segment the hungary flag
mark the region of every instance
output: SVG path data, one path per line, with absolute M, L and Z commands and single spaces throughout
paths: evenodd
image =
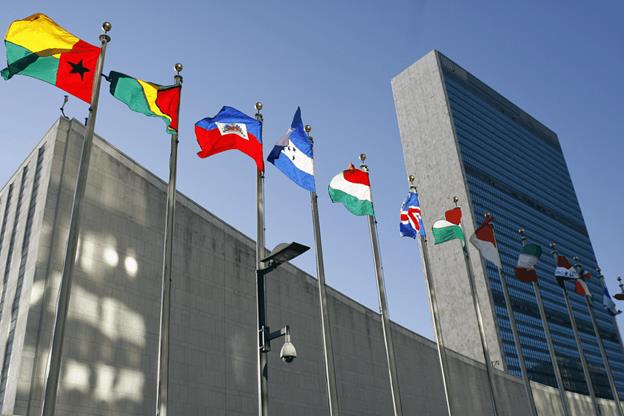
M 352 214 L 360 216 L 365 215 L 374 216 L 374 211 L 371 199 L 371 194 L 369 176 L 367 172 L 355 168 L 351 163 L 349 168 L 335 176 L 330 182 L 328 190 L 332 202 L 338 202 L 343 204 Z
M 7 67 L 1 71 L 1 75 L 6 81 L 15 75 L 26 75 L 50 83 L 90 104 L 92 97 L 92 89 L 96 66 L 100 53 L 100 48 L 81 40 L 58 25 L 46 15 L 38 13 L 21 20 L 14 21 L 10 26 L 5 38 L 5 42 L 7 57 Z
M 537 264 L 542 253 L 542 250 L 540 246 L 536 244 L 531 243 L 525 245 L 520 253 L 515 271 L 515 274 L 518 279 L 523 282 L 530 282 L 537 281 L 538 277 L 534 266 Z
M 113 96 L 127 105 L 132 110 L 150 116 L 159 117 L 165 121 L 168 132 L 176 132 L 178 129 L 178 118 L 180 98 L 181 86 L 177 85 L 169 86 L 164 86 L 136 79 L 121 73 L 112 70 L 107 78 L 110 83 L 110 91 Z
M 489 215 L 485 219 L 481 226 L 475 230 L 475 233 L 471 236 L 470 241 L 479 251 L 482 257 L 496 265 L 500 270 L 502 267 L 500 257 L 496 243 L 494 232 L 492 224 L 493 216 Z
M 445 212 L 445 218 L 439 220 L 434 223 L 432 231 L 434 238 L 434 244 L 439 244 L 456 239 L 465 240 L 464 234 L 460 224 L 462 215 L 461 208 L 457 207 Z

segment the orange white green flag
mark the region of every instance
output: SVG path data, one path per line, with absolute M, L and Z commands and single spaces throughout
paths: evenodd
M 97 62 L 101 52 L 100 48 L 90 44 L 69 33 L 46 15 L 38 13 L 23 19 L 14 21 L 10 26 L 5 37 L 5 42 L 7 58 L 7 67 L 1 71 L 1 75 L 6 81 L 16 75 L 26 75 L 50 83 L 86 102 L 91 104 L 93 83 Z

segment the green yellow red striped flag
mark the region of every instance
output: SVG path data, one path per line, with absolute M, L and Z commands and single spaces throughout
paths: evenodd
M 181 85 L 163 86 L 137 79 L 112 70 L 107 78 L 110 83 L 110 93 L 116 98 L 124 103 L 132 110 L 149 116 L 160 117 L 167 123 L 167 130 L 170 132 L 178 132 L 178 117 Z

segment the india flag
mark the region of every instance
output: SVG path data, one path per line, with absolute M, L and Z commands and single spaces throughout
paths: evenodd
M 334 203 L 338 202 L 343 204 L 352 214 L 360 216 L 367 215 L 373 216 L 374 212 L 371 195 L 369 176 L 367 172 L 356 168 L 351 163 L 349 168 L 335 176 L 331 181 L 328 189 L 330 198 Z

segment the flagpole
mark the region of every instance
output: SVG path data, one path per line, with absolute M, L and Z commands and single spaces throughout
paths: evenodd
M 268 416 L 268 352 L 265 350 L 263 337 L 265 332 L 266 322 L 266 314 L 264 298 L 265 296 L 265 275 L 259 272 L 262 268 L 262 260 L 266 256 L 265 243 L 265 215 L 264 192 L 264 172 L 257 169 L 257 228 L 256 251 L 256 277 L 257 283 L 256 288 L 258 332 L 257 333 L 257 357 L 258 367 L 257 371 L 258 387 L 258 411 L 260 416 Z M 262 133 L 263 125 L 263 116 L 261 112 L 263 105 L 260 101 L 255 104 L 256 112 L 255 117 L 260 123 L 260 130 Z
M 569 416 L 571 415 L 563 381 L 554 346 L 551 333 L 549 327 L 539 284 L 539 281 L 533 281 L 532 284 L 538 308 L 544 331 L 548 349 L 556 380 L 560 399 L 563 412 L 563 416 Z M 518 231 L 521 236 L 521 242 L 523 247 L 526 245 L 527 241 L 524 228 L 520 228 Z
M 105 22 L 101 25 L 104 33 L 100 35 L 101 49 L 96 66 L 93 82 L 91 103 L 88 119 L 86 123 L 84 138 L 77 176 L 75 193 L 73 198 L 66 251 L 53 330 L 50 355 L 47 369 L 45 390 L 43 395 L 42 416 L 53 416 L 55 412 L 57 393 L 61 367 L 63 343 L 71 292 L 71 288 L 79 234 L 81 204 L 84 198 L 98 106 L 101 78 L 107 44 L 112 40 L 108 34 L 112 27 L 111 23 Z
M 589 296 L 584 296 L 586 305 L 590 316 L 594 332 L 596 336 L 599 348 L 607 376 L 614 402 L 619 416 L 624 416 L 619 399 L 619 394 L 616 387 L 611 368 L 604 345 L 595 316 L 593 309 L 591 297 Z M 572 259 L 576 262 L 574 266 L 581 279 L 582 277 L 581 273 L 582 269 L 580 265 L 578 256 L 576 256 Z
M 595 392 L 591 378 L 587 361 L 584 352 L 581 341 L 572 307 L 567 290 L 565 286 L 565 281 L 562 281 L 561 287 L 563 292 L 565 302 L 570 321 L 578 351 L 580 360 L 589 394 L 593 405 L 594 411 L 597 416 L 601 415 L 601 412 L 597 402 Z M 551 250 L 556 268 L 558 257 L 557 244 L 554 242 L 550 243 Z
M 418 238 L 419 243 L 424 276 L 428 294 L 430 307 L 435 331 L 437 348 L 440 365 L 446 404 L 448 415 L 452 416 L 452 409 L 450 395 L 450 384 L 448 359 L 439 316 L 438 307 L 434 283 L 431 279 L 430 263 L 427 245 L 427 239 L 425 235 Z M 413 184 L 415 177 L 411 175 L 409 176 L 410 186 L 410 190 L 417 192 L 416 188 Z
M 530 410 L 530 414 L 537 416 L 538 414 L 530 383 L 526 366 L 525 358 L 523 353 L 516 321 L 509 293 L 507 281 L 502 268 L 497 266 L 497 268 L 505 302 L 509 318 L 516 351 L 521 371 L 521 374 Z M 490 223 L 494 237 L 495 242 L 496 240 L 496 233 L 492 224 Z M 493 217 L 489 212 L 484 215 L 486 219 Z
M 616 334 L 617 336 L 620 349 L 621 347 L 624 353 L 624 345 L 622 342 L 622 340 L 619 328 L 617 322 L 616 316 L 612 315 L 611 318 L 614 326 L 615 326 L 616 330 Z M 596 267 L 598 268 L 596 270 L 600 277 L 604 287 L 606 287 L 606 281 L 600 267 Z M 621 285 L 622 286 L 620 277 L 618 277 L 618 281 L 620 282 L 620 287 Z M 621 287 L 619 288 L 622 289 Z M 617 310 L 617 305 L 616 308 Z
M 399 387 L 391 325 L 388 315 L 388 310 L 385 290 L 385 286 L 377 233 L 376 219 L 374 215 L 369 215 L 368 219 L 371 242 L 375 267 L 379 304 L 386 355 L 388 366 L 390 384 L 393 404 L 394 416 L 402 416 L 403 413 Z M 359 158 L 362 163 L 360 166 L 365 172 L 369 172 L 368 166 L 364 163 L 366 159 L 366 154 L 361 154 Z M 371 203 L 372 201 L 372 186 L 371 188 Z
M 493 376 L 493 370 L 485 333 L 481 309 L 479 304 L 474 275 L 466 242 L 461 241 L 465 264 L 467 270 L 469 283 L 475 312 L 477 317 L 479 333 L 484 357 L 487 376 L 488 377 L 489 389 L 488 389 L 495 416 L 500 414 L 495 397 L 495 384 Z M 453 200 L 457 207 L 459 199 L 456 195 Z
M 178 131 L 171 134 L 170 169 L 167 198 L 162 277 L 159 341 L 159 353 L 158 358 L 157 381 L 156 416 L 167 416 L 168 410 L 169 367 L 170 355 L 170 324 L 171 302 L 173 245 L 175 218 L 176 194 L 177 162 Z M 176 72 L 174 77 L 175 85 L 182 85 L 183 79 L 180 73 L 183 68 L 182 64 L 176 63 L 174 67 Z
M 323 347 L 325 365 L 328 396 L 329 416 L 337 416 L 340 414 L 338 401 L 333 350 L 329 312 L 327 302 L 327 295 L 322 247 L 318 206 L 318 198 L 316 192 L 310 192 L 312 217 L 316 252 L 317 282 L 318 280 L 319 301 L 321 316 L 321 323 Z M 311 125 L 306 125 L 305 130 L 312 144 L 314 143 L 312 136 L 310 136 L 311 129 Z

